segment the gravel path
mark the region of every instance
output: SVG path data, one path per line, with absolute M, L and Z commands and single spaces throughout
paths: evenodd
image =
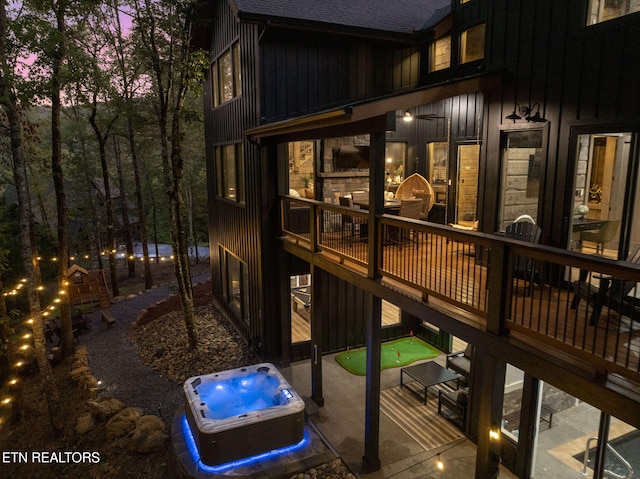
M 182 400 L 181 385 L 163 377 L 140 360 L 134 347 L 127 338 L 127 333 L 131 324 L 138 316 L 140 311 L 168 297 L 171 293 L 168 287 L 160 286 L 135 297 L 113 304 L 110 309 L 117 322 L 110 328 L 102 322 L 99 311 L 86 315 L 91 325 L 90 331 L 80 337 L 80 344 L 86 346 L 89 352 L 90 367 L 95 377 L 101 382 L 101 394 L 119 399 L 127 406 L 142 408 L 144 414 L 155 414 L 169 422 Z M 192 282 L 204 281 L 207 277 L 195 277 Z

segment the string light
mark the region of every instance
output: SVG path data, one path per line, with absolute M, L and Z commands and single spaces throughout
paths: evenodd
M 437 469 L 441 471 L 444 470 L 444 464 L 441 459 L 440 456 L 440 454 L 437 455 L 436 465 Z

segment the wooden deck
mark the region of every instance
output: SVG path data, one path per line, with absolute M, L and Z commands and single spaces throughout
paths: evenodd
M 590 279 L 602 274 L 640 283 L 640 268 L 627 263 L 607 261 L 601 257 L 507 240 L 503 236 L 464 232 L 429 223 L 385 215 L 378 218 L 374 249 L 378 249 L 376 270 L 383 283 L 406 290 L 407 295 L 450 308 L 452 317 L 472 318 L 479 328 L 486 329 L 489 316 L 499 310 L 499 322 L 514 336 L 563 358 L 586 364 L 605 376 L 610 373 L 624 377 L 640 385 L 640 310 L 630 318 L 620 317 L 605 307 L 596 327 L 588 325 L 593 306 L 582 300 L 577 309 L 572 309 L 572 285 L 581 272 L 588 272 Z M 347 214 L 361 218 L 368 217 L 361 212 L 315 202 L 314 206 L 320 230 L 313 242 L 310 234 L 287 234 L 287 238 L 305 249 L 316 243 L 319 254 L 366 277 L 371 245 L 368 239 L 344 235 L 339 227 L 341 216 Z M 512 277 L 508 265 L 513 263 L 517 256 L 529 259 L 535 265 L 531 277 L 536 279 L 530 291 L 528 282 Z M 387 241 L 391 227 L 402 230 L 402 237 L 411 238 L 410 242 L 399 244 Z

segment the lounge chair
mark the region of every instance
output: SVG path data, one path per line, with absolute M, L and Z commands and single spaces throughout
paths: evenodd
M 508 238 L 538 244 L 541 237 L 541 230 L 536 224 L 525 221 L 519 221 L 513 223 L 506 228 L 505 235 Z M 536 274 L 534 262 L 531 258 L 518 256 L 514 259 L 512 271 L 513 278 L 522 279 L 527 287 L 527 295 L 531 294 L 533 287 L 534 278 Z
M 464 430 L 466 422 L 468 398 L 468 392 L 464 389 L 460 389 L 450 392 L 439 389 L 438 392 L 438 414 L 439 414 L 457 425 L 460 429 Z M 443 412 L 443 408 L 449 410 L 449 413 Z
M 589 306 L 593 309 L 589 321 L 590 326 L 596 326 L 604 306 L 636 322 L 640 321 L 640 307 L 635 303 L 634 299 L 628 296 L 631 291 L 636 287 L 637 283 L 633 281 L 617 279 L 602 275 L 593 275 L 600 280 L 599 287 L 587 280 L 587 276 L 582 271 L 579 280 L 573 283 L 574 296 L 571 305 L 572 310 L 577 308 L 581 299 L 587 299 Z M 638 265 L 640 262 L 640 246 L 627 258 L 627 262 Z M 631 327 L 633 330 L 633 323 Z
M 453 352 L 446 355 L 446 361 L 445 366 L 461 375 L 467 380 L 469 379 L 471 368 L 471 364 L 473 353 L 473 346 L 468 343 L 464 351 Z

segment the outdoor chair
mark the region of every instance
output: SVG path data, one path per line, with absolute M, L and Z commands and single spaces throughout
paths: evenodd
M 358 235 L 360 235 L 360 229 L 363 225 L 368 224 L 366 220 L 362 218 L 353 216 L 349 214 L 342 214 L 342 224 L 341 228 L 342 234 L 342 239 L 345 240 L 345 231 L 348 227 L 350 230 L 350 239 L 352 242 L 355 241 L 356 229 L 358 230 Z M 340 196 L 339 201 L 340 205 L 354 209 L 360 207 L 355 207 L 353 203 L 353 199 L 349 197 Z
M 428 216 L 428 214 L 432 207 L 433 203 L 431 199 L 432 195 L 428 193 L 415 192 L 414 194 L 415 198 L 422 200 L 422 205 L 419 219 L 426 221 Z
M 420 219 L 422 209 L 423 199 L 412 199 L 402 200 L 399 211 L 398 216 L 417 220 Z M 411 238 L 411 231 L 409 227 L 400 227 L 397 232 L 397 244 L 401 250 L 403 243 L 408 242 L 414 242 L 417 248 L 419 245 L 416 237 Z
M 577 309 L 581 299 L 585 299 L 592 310 L 588 325 L 596 326 L 602 312 L 603 307 L 607 308 L 629 318 L 637 323 L 636 328 L 640 326 L 640 307 L 629 294 L 637 285 L 635 281 L 615 279 L 605 275 L 593 275 L 599 280 L 599 285 L 595 285 L 588 281 L 586 274 L 582 270 L 579 280 L 573 283 L 574 294 L 571 305 L 571 309 Z M 640 246 L 625 261 L 636 265 L 640 264 Z M 631 329 L 635 329 L 631 323 Z
M 541 236 L 541 231 L 540 227 L 533 223 L 526 221 L 520 221 L 513 223 L 506 228 L 505 235 L 508 238 L 531 243 L 539 243 Z M 534 278 L 536 274 L 534 260 L 526 257 L 516 256 L 513 262 L 512 273 L 512 277 L 524 281 L 526 286 L 527 296 L 532 293 Z
M 461 429 L 464 430 L 466 422 L 468 398 L 468 392 L 464 389 L 460 389 L 450 392 L 440 389 L 438 391 L 438 414 L 439 414 L 455 424 Z M 448 410 L 449 412 L 443 412 L 444 409 Z
M 596 243 L 596 253 L 604 254 L 604 244 L 613 240 L 618 230 L 620 219 L 615 220 L 610 220 L 605 222 L 600 229 L 593 231 L 582 231 L 580 234 L 580 240 L 581 244 L 585 241 L 593 242 Z
M 463 351 L 454 352 L 446 354 L 445 367 L 454 371 L 461 375 L 468 381 L 471 370 L 471 364 L 473 353 L 473 346 L 469 342 Z

